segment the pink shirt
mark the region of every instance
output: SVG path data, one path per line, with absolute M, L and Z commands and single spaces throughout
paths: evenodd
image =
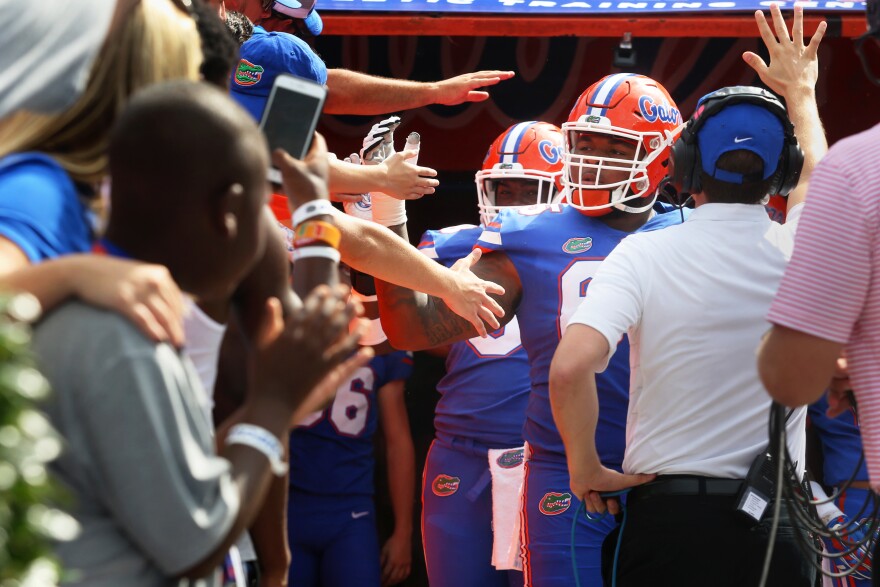
M 880 124 L 869 130 L 843 140 L 834 146 L 816 168 L 811 178 L 807 202 L 800 220 L 792 257 L 768 316 L 771 322 L 824 339 L 846 344 L 850 376 L 858 403 L 863 441 L 870 478 L 875 489 L 880 488 L 880 251 L 878 247 L 880 222 Z

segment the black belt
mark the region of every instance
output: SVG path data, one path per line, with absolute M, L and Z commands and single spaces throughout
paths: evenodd
M 652 482 L 632 488 L 626 500 L 645 499 L 664 496 L 735 496 L 740 490 L 743 479 L 728 479 L 686 475 L 668 475 L 658 477 Z

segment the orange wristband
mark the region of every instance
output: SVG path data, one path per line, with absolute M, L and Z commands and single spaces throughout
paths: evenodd
M 334 249 L 338 249 L 341 238 L 341 234 L 338 228 L 334 225 L 325 221 L 310 220 L 303 223 L 296 227 L 294 241 L 294 246 L 302 246 L 319 242 L 325 243 Z

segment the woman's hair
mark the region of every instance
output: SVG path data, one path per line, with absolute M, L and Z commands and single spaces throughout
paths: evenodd
M 198 80 L 202 58 L 199 35 L 194 21 L 167 0 L 141 0 L 119 32 L 108 40 L 93 66 L 88 84 L 82 96 L 69 110 L 57 115 L 43 115 L 27 112 L 15 114 L 0 125 L 0 157 L 16 152 L 39 151 L 54 158 L 75 182 L 94 184 L 103 179 L 107 172 L 107 150 L 112 126 L 131 96 L 140 89 L 159 82 L 177 79 Z

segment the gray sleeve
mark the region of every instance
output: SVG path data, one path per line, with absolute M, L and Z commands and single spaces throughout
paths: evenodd
M 82 421 L 98 477 L 102 483 L 101 492 L 119 525 L 133 542 L 167 575 L 176 576 L 208 556 L 227 535 L 238 513 L 238 494 L 229 471 L 229 462 L 215 455 L 210 428 L 199 409 L 193 387 L 195 378 L 167 344 L 153 349 L 118 355 L 96 371 L 88 390 L 78 390 L 78 416 Z
M 0 21 L 5 25 L 0 40 L 0 53 L 3 57 L 3 74 L 0 78 L 0 118 L 20 109 L 48 113 L 59 112 L 72 105 L 85 89 L 91 68 L 107 34 L 116 4 L 116 0 L 3 0 L 0 4 Z

